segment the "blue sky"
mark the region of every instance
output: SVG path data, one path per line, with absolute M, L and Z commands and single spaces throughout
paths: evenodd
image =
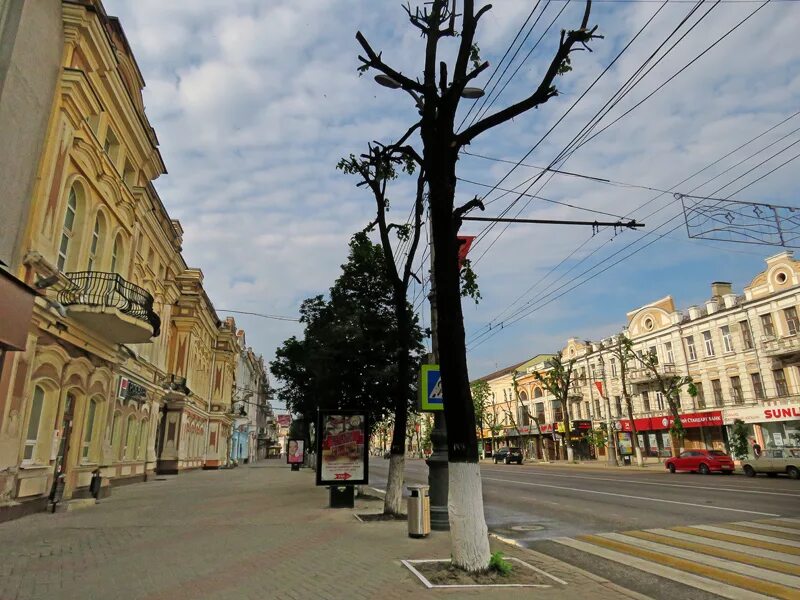
M 252 0 L 137 1 L 105 0 L 107 12 L 119 16 L 147 83 L 144 94 L 147 113 L 157 131 L 169 173 L 155 182 L 165 204 L 186 230 L 184 248 L 188 264 L 202 268 L 208 293 L 218 308 L 296 316 L 300 301 L 330 288 L 346 255 L 348 237 L 371 219 L 373 198 L 334 168 L 339 157 L 363 150 L 369 140 L 393 141 L 413 122 L 415 112 L 406 95 L 377 86 L 370 75 L 359 78 L 355 32 L 360 29 L 390 64 L 410 75 L 419 72 L 424 43 L 409 25 L 399 2 Z M 650 99 L 573 153 L 561 169 L 638 186 L 614 185 L 563 175 L 546 176 L 529 193 L 587 209 L 634 217 L 646 223 L 645 230 L 614 233 L 571 227 L 520 225 L 494 229 L 472 250 L 483 298 L 480 304 L 464 303 L 468 340 L 492 322 L 494 335 L 469 351 L 470 377 L 561 347 L 568 337 L 595 338 L 619 331 L 629 310 L 671 293 L 681 308 L 708 298 L 712 280 L 731 281 L 739 292 L 763 266 L 763 259 L 781 248 L 691 240 L 683 226 L 589 281 L 588 276 L 629 252 L 681 223 L 680 202 L 642 187 L 670 190 L 680 181 L 800 109 L 800 48 L 795 39 L 800 3 L 771 2 Z M 606 37 L 573 56 L 573 72 L 558 78 L 559 98 L 476 139 L 467 151 L 516 162 L 543 136 L 655 12 L 659 13 L 625 53 L 525 161 L 527 165 L 548 165 L 691 10 L 690 2 L 596 2 L 590 22 Z M 719 5 L 704 3 L 673 40 L 683 34 L 707 9 L 712 11 L 599 123 L 598 130 L 632 107 L 760 4 L 722 1 Z M 798 153 L 795 145 L 727 187 L 722 186 L 800 138 L 798 116 L 676 190 L 724 197 Z M 526 96 L 536 85 L 555 47 L 559 29 L 577 25 L 584 4 L 571 1 L 528 60 L 522 59 L 565 3 L 544 0 L 533 17 L 545 11 L 509 70 L 520 69 L 489 111 Z M 483 19 L 476 37 L 482 56 L 493 65 L 475 84 L 484 86 L 534 4 L 526 0 L 502 0 Z M 798 160 L 732 197 L 736 199 L 798 206 Z M 298 324 L 236 315 L 249 343 L 269 360 L 282 340 L 301 331 Z M 509 164 L 463 155 L 457 175 L 464 179 L 493 186 L 511 169 Z M 520 213 L 520 217 L 588 220 L 614 218 L 535 199 Z M 411 182 L 400 181 L 390 195 L 399 221 L 410 209 Z M 521 302 L 539 308 L 517 323 L 498 315 L 532 286 Z M 493 192 L 485 215 L 496 215 L 518 197 Z M 540 171 L 520 166 L 500 186 L 511 189 Z M 461 181 L 457 191 L 463 201 L 490 189 Z M 788 136 L 722 175 L 725 170 L 784 136 Z M 463 226 L 463 234 L 477 234 L 483 229 L 474 223 Z M 642 240 L 615 258 L 608 258 L 642 236 Z M 521 198 L 512 215 L 530 198 Z

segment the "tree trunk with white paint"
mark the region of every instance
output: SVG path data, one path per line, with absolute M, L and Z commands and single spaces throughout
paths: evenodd
M 574 461 L 574 450 L 572 446 L 568 444 L 567 447 L 567 459 L 570 463 Z
M 403 493 L 405 456 L 400 454 L 391 454 L 390 457 L 386 491 L 384 502 L 384 514 L 401 514 Z
M 644 460 L 642 451 L 640 447 L 638 446 L 637 445 L 635 449 L 637 466 L 641 467 L 644 466 Z
M 482 494 L 482 484 L 479 465 L 471 462 L 449 462 L 449 494 L 448 505 L 451 536 L 451 553 L 452 563 L 456 566 L 469 571 L 482 571 L 488 567 L 491 555 L 488 539 L 488 531 L 485 521 Z

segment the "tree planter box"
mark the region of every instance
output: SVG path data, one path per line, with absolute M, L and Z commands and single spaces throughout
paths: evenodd
M 469 588 L 498 587 L 517 588 L 521 587 L 542 588 L 549 588 L 567 586 L 566 582 L 544 571 L 517 558 L 511 557 L 503 557 L 514 564 L 514 571 L 505 577 L 496 573 L 472 575 L 468 573 L 459 571 L 451 572 L 449 568 L 451 559 L 431 559 L 401 560 L 401 563 L 409 569 L 428 589 L 439 588 Z

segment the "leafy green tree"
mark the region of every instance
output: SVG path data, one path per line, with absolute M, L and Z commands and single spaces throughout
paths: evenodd
M 605 424 L 600 424 L 600 426 L 585 433 L 584 436 L 588 443 L 597 449 L 606 448 L 608 441 L 608 436 L 606 430 Z
M 489 384 L 484 380 L 478 380 L 471 383 L 470 387 L 471 391 L 475 414 L 476 430 L 480 439 L 483 426 L 487 424 L 487 415 L 488 409 L 487 402 L 491 394 L 491 390 Z
M 633 404 L 627 381 L 630 365 L 634 363 L 635 359 L 635 355 L 632 348 L 632 342 L 624 335 L 620 333 L 614 339 L 610 347 L 611 354 L 619 362 L 619 374 L 621 391 L 630 425 L 632 445 L 637 461 L 641 460 L 641 450 L 639 443 L 636 426 L 633 415 Z M 644 464 L 640 462 L 639 467 Z
M 569 395 L 571 386 L 575 380 L 574 371 L 575 359 L 564 360 L 560 351 L 547 361 L 548 369 L 542 372 L 534 371 L 534 377 L 561 403 L 564 419 L 564 433 L 562 439 L 567 451 L 567 460 L 572 461 L 574 456 L 570 432 L 571 426 L 571 419 L 569 407 Z
M 735 419 L 732 430 L 731 449 L 734 458 L 741 460 L 747 457 L 749 453 L 748 432 L 746 424 L 741 419 Z

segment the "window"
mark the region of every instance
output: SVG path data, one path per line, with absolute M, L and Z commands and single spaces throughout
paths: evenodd
M 752 373 L 751 378 L 754 394 L 757 399 L 764 399 L 765 397 L 763 385 L 760 374 L 758 373 Z
M 703 387 L 702 383 L 698 382 L 695 382 L 695 386 L 697 393 L 696 398 L 697 404 L 697 408 L 702 409 L 706 408 L 706 404 Z
M 137 450 L 136 459 L 146 459 L 147 434 L 148 426 L 148 421 L 141 421 L 139 432 L 139 441 L 137 445 Z
M 743 404 L 744 402 L 740 378 L 739 376 L 731 376 L 731 383 L 733 399 L 734 404 Z
M 554 419 L 557 423 L 564 419 L 562 406 L 560 401 L 553 401 L 552 406 L 554 415 Z
M 787 325 L 787 331 L 788 335 L 796 335 L 800 326 L 796 309 L 793 307 L 791 307 L 783 310 Z
M 128 419 L 122 449 L 121 455 L 124 460 L 131 460 L 135 454 L 136 434 L 136 429 L 137 423 L 132 414 Z
M 43 387 L 35 386 L 31 406 L 23 455 L 23 460 L 28 461 L 33 461 L 36 447 L 38 441 L 40 425 L 45 393 Z
M 122 426 L 120 413 L 115 413 L 113 421 L 112 432 L 112 447 L 114 455 L 118 460 L 121 454 L 120 450 L 121 446 L 122 431 L 121 430 Z
M 620 396 L 615 396 L 615 402 L 616 416 L 619 417 L 622 415 L 622 411 L 621 398 Z
M 674 364 L 674 355 L 672 346 L 672 342 L 665 342 L 664 348 L 665 346 L 666 359 L 668 364 Z
M 688 357 L 690 361 L 697 361 L 697 355 L 695 346 L 693 336 L 689 336 L 685 339 L 686 343 Z
M 643 409 L 645 412 L 649 412 L 651 410 L 649 398 L 648 393 L 647 391 L 642 391 L 644 392 L 641 392 L 642 399 Z
M 538 424 L 543 424 L 546 422 L 545 411 L 544 403 L 539 402 L 535 404 L 536 412 L 536 416 Z
M 655 396 L 656 400 L 657 410 L 662 411 L 665 409 L 664 398 L 662 392 L 656 392 Z
M 118 235 L 115 239 L 112 249 L 111 262 L 111 267 L 110 269 L 112 273 L 118 273 L 118 269 L 121 265 L 122 252 L 121 251 L 121 240 Z
M 768 313 L 760 316 L 761 321 L 763 330 L 765 336 L 770 337 L 775 337 L 775 332 L 774 325 L 771 314 Z
M 721 333 L 723 341 L 724 352 L 729 353 L 734 351 L 730 329 L 728 325 L 721 327 Z
M 116 163 L 118 157 L 119 151 L 119 143 L 117 139 L 112 130 L 108 127 L 106 134 L 106 138 L 104 144 L 104 151 L 108 156 L 112 163 Z
M 753 349 L 754 345 L 753 344 L 752 333 L 748 321 L 740 321 L 739 324 L 742 337 L 743 345 L 745 349 Z
M 601 412 L 601 405 L 599 400 L 595 398 L 594 403 L 594 412 L 595 418 L 600 418 L 602 413 Z
M 713 342 L 710 331 L 704 331 L 703 334 L 705 350 L 705 355 L 708 357 L 712 357 L 715 355 L 714 351 Z
M 781 397 L 788 396 L 788 388 L 787 383 L 785 378 L 785 374 L 783 369 L 773 369 L 773 374 L 775 382 L 777 396 Z
M 58 253 L 57 266 L 60 271 L 64 271 L 67 265 L 69 256 L 71 242 L 74 234 L 74 230 L 77 213 L 77 194 L 73 187 L 69 193 L 67 206 Z
M 98 214 L 95 222 L 91 240 L 88 260 L 87 269 L 89 271 L 93 271 L 96 265 L 97 259 L 98 251 L 102 246 L 101 241 L 101 237 L 104 229 L 102 219 L 103 219 L 102 215 Z
M 611 366 L 611 373 L 612 377 L 616 377 L 617 375 L 617 367 L 615 358 L 611 358 L 610 364 Z
M 96 401 L 93 399 L 89 401 L 85 425 L 84 436 L 82 447 L 81 458 L 84 462 L 88 461 L 91 447 L 96 410 Z
M 724 402 L 722 391 L 721 383 L 719 379 L 711 380 L 715 404 L 717 406 L 722 406 Z

